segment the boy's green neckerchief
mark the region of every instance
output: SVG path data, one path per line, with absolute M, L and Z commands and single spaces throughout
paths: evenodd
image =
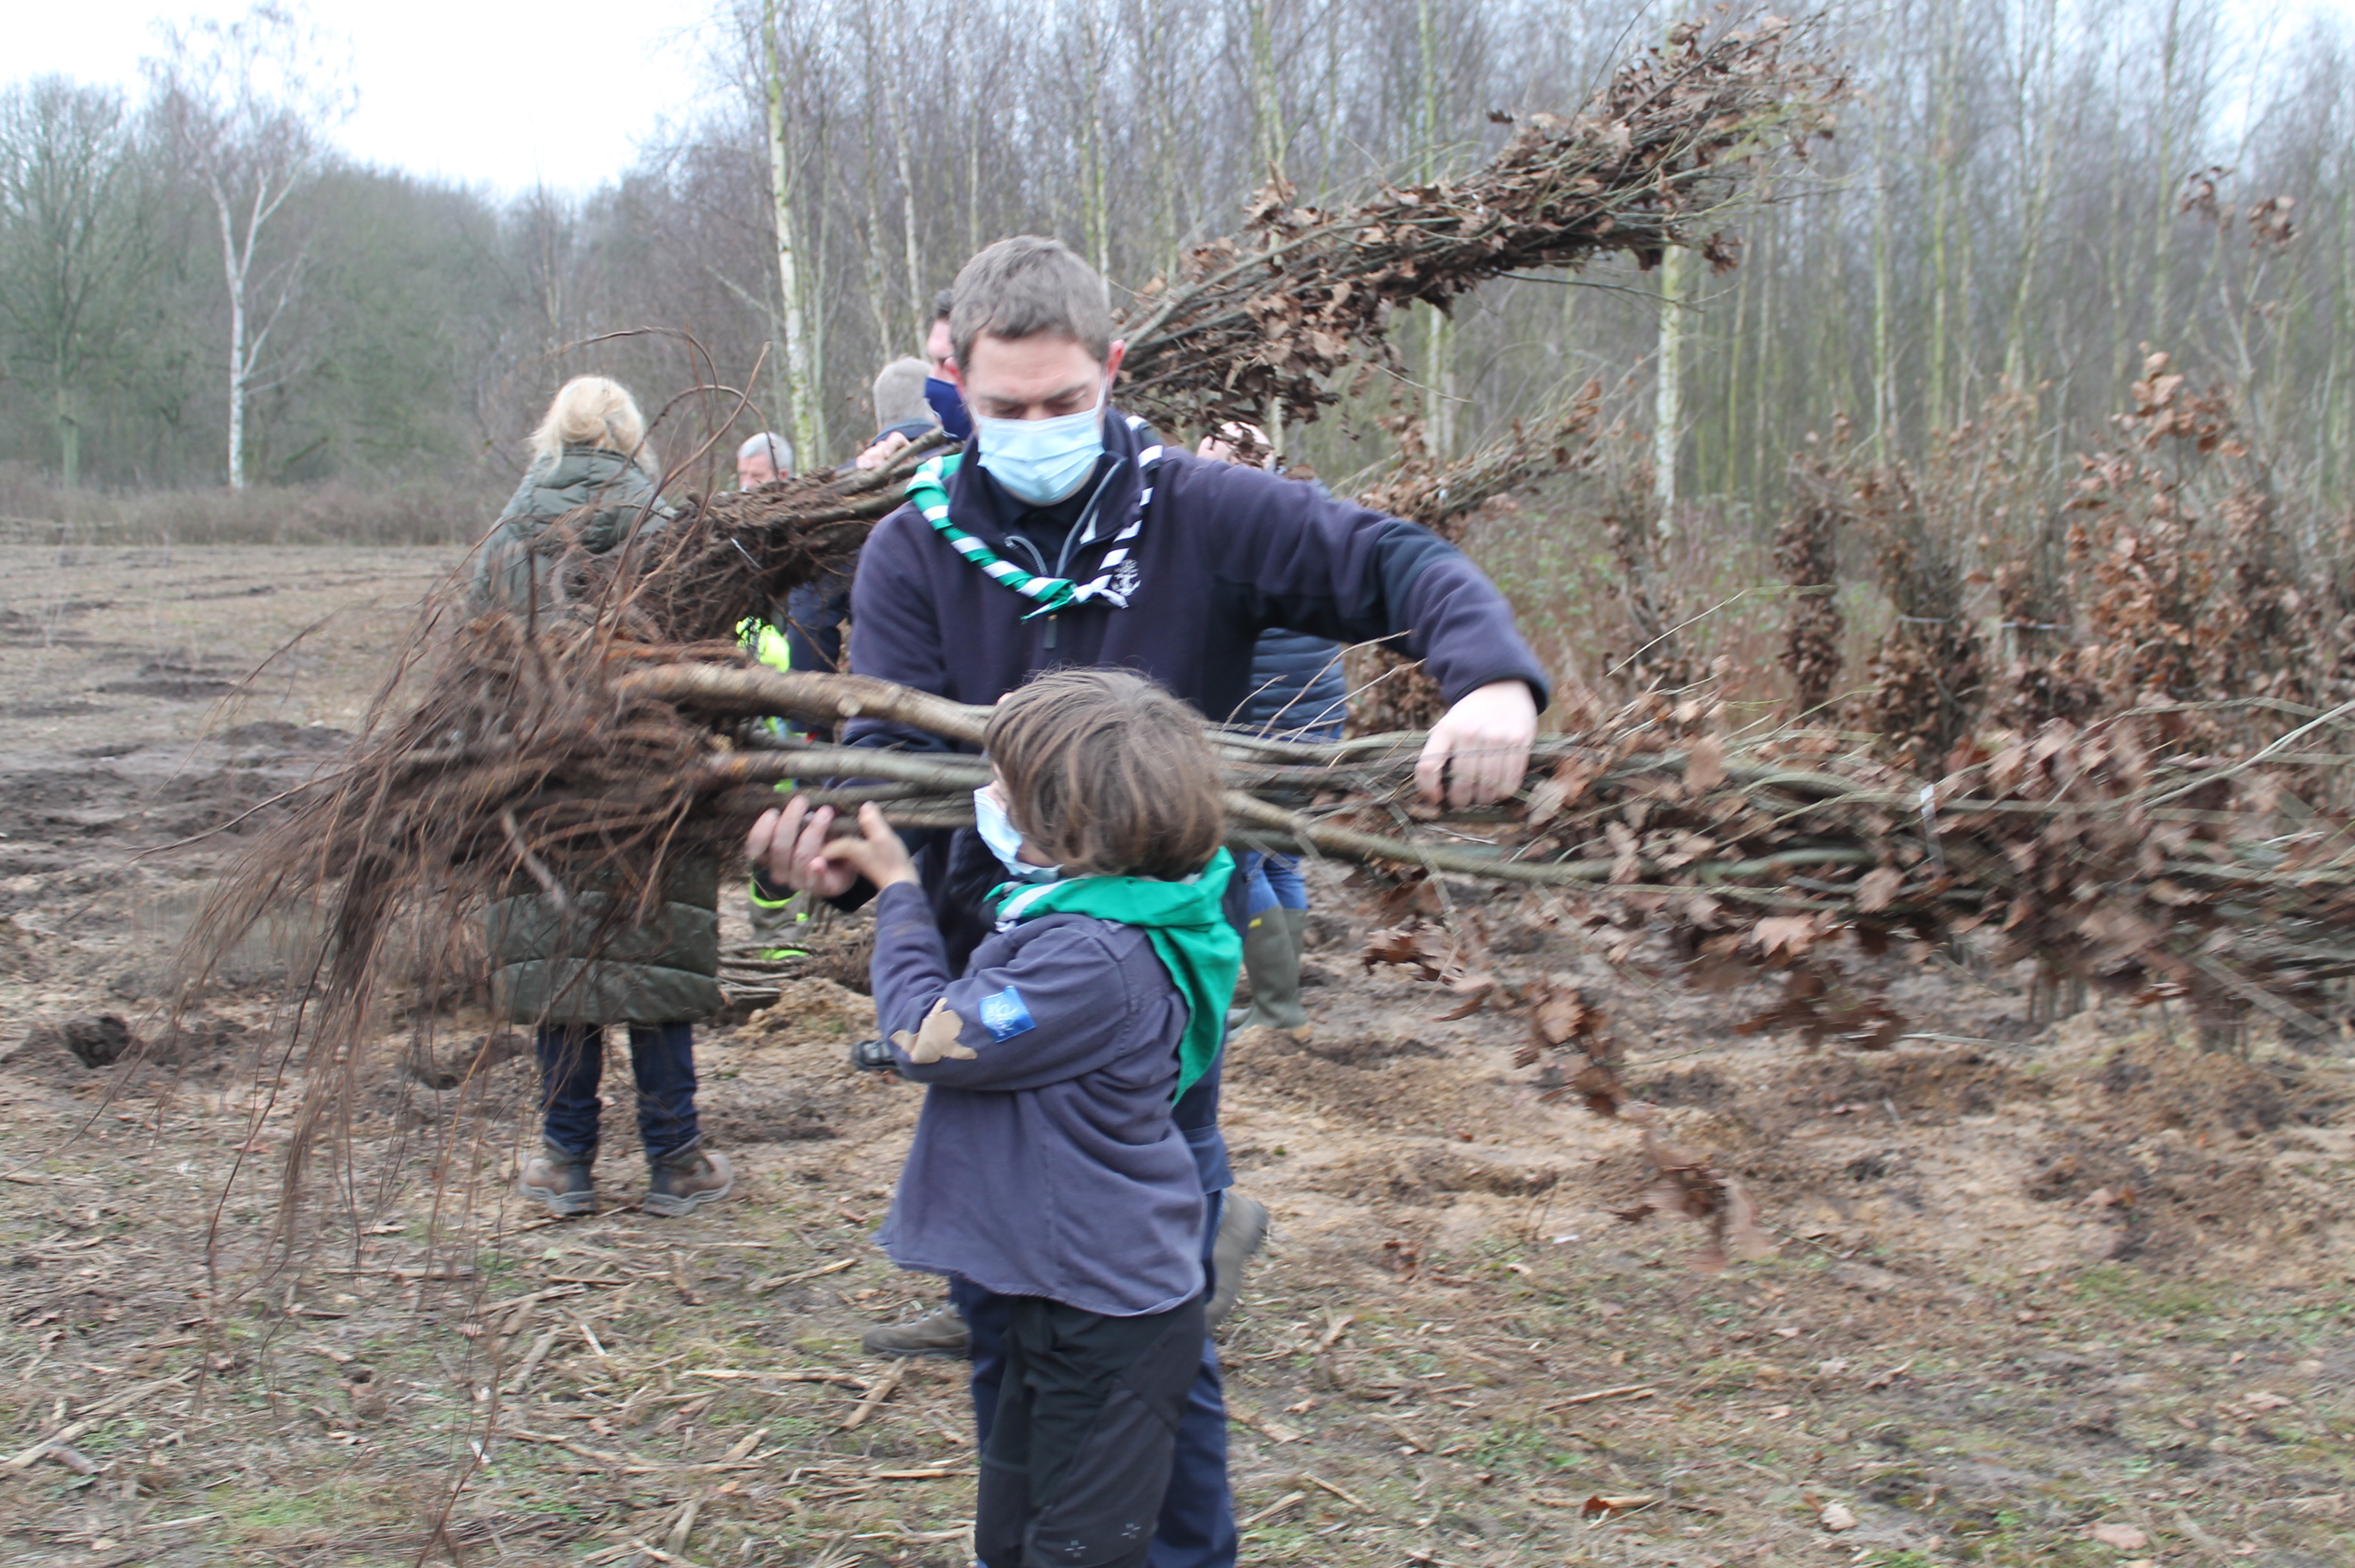
M 1051 912 L 1078 913 L 1144 929 L 1188 1008 L 1188 1021 L 1180 1043 L 1178 1095 L 1183 1096 L 1214 1064 L 1223 1042 L 1228 1011 L 1241 965 L 1241 941 L 1223 914 L 1223 898 L 1235 864 L 1228 850 L 1220 847 L 1199 874 L 1183 882 L 1134 877 L 1083 877 L 1031 886 L 1004 885 L 998 889 L 1000 923 L 1018 923 Z
M 950 518 L 946 484 L 961 464 L 963 453 L 948 453 L 922 464 L 908 483 L 906 493 L 927 521 L 961 554 L 993 579 L 1038 603 L 1023 618 L 1027 620 L 1097 598 L 1126 609 L 1135 584 L 1135 569 L 1129 561 L 1130 545 L 1140 531 L 1145 510 L 1152 497 L 1152 468 L 1165 455 L 1165 447 L 1154 444 L 1137 453 L 1141 482 L 1133 514 L 1115 536 L 1095 578 L 1082 585 L 1067 579 L 1038 576 L 1001 558 L 985 543 L 955 525 Z M 1130 416 L 1130 428 L 1142 431 L 1145 422 Z

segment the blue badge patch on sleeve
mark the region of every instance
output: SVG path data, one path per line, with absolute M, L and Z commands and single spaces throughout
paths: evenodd
M 1016 988 L 1010 986 L 1001 992 L 983 997 L 977 1004 L 979 1020 L 999 1042 L 1035 1028 L 1035 1022 Z

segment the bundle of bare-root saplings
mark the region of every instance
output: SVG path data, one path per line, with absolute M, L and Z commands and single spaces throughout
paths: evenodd
M 461 581 L 421 620 L 342 769 L 308 789 L 231 869 L 196 934 L 195 970 L 277 906 L 307 900 L 322 908 L 325 936 L 303 1017 L 312 1040 L 356 1046 L 389 985 L 470 979 L 446 971 L 482 962 L 458 933 L 492 897 L 533 883 L 560 902 L 566 887 L 593 882 L 616 930 L 648 909 L 680 858 L 732 854 L 749 814 L 778 798 L 768 779 L 819 779 L 841 759 L 748 755 L 745 715 L 882 712 L 968 743 L 978 720 L 923 696 L 762 671 L 734 642 L 737 626 L 801 584 L 849 566 L 868 527 L 900 503 L 905 480 L 935 438 L 882 470 L 844 480 L 821 472 L 745 493 L 688 497 L 679 515 L 604 555 L 571 549 L 560 520 L 535 549 L 532 606 L 479 614 Z M 1774 21 L 1757 28 L 1687 29 L 1626 65 L 1575 118 L 1531 117 L 1483 168 L 1331 210 L 1295 206 L 1284 189 L 1263 192 L 1243 233 L 1193 251 L 1176 281 L 1156 281 L 1130 326 L 1124 401 L 1177 434 L 1269 414 L 1311 420 L 1356 378 L 1389 368 L 1391 309 L 1404 301 L 1450 302 L 1500 272 L 1690 245 L 1730 266 L 1732 243 L 1718 229 L 1770 163 L 1827 133 L 1841 81 L 1832 62 L 1791 28 Z M 1594 400 L 1583 394 L 1487 450 L 1445 466 L 1410 460 L 1373 499 L 1438 523 L 1488 496 L 1581 463 L 1590 446 Z M 835 800 L 887 799 L 909 820 L 953 821 L 971 763 L 863 753 Z M 1278 799 L 1295 799 L 1301 785 L 1262 768 Z
M 1305 748 L 1221 731 L 1236 837 L 1378 865 L 1400 884 L 1453 877 L 1546 889 L 1621 956 L 1665 953 L 1696 978 L 1771 970 L 1784 995 L 1756 1025 L 1881 1046 L 1902 1023 L 1831 955 L 1838 942 L 1943 944 L 1977 929 L 2062 972 L 2227 1019 L 2254 1008 L 2300 1026 L 2355 956 L 2341 825 L 2305 805 L 2292 775 L 2331 760 L 2285 744 L 2230 762 L 2171 753 L 2137 722 L 2057 729 L 1984 754 L 1934 784 L 1812 731 L 1720 736 L 1704 699 L 1652 698 L 1542 745 L 1525 790 L 1501 809 L 1436 816 L 1412 805 L 1413 730 Z M 983 773 L 975 757 L 756 744 L 750 716 L 888 717 L 965 747 L 978 742 L 982 713 L 876 681 L 774 672 L 751 663 L 732 634 L 792 587 L 848 565 L 871 522 L 896 506 L 919 449 L 886 471 L 690 500 L 677 520 L 607 556 L 566 550 L 555 528 L 534 609 L 467 617 L 462 585 L 420 626 L 346 767 L 305 793 L 232 871 L 199 935 L 215 951 L 282 901 L 314 898 L 328 914 L 311 1027 L 356 1040 L 389 974 L 434 965 L 412 946 L 517 884 L 610 886 L 617 923 L 648 908 L 680 856 L 728 856 L 782 780 L 842 806 L 872 800 L 911 827 L 958 823 Z M 1710 229 L 1768 155 L 1827 132 L 1838 72 L 1779 27 L 1709 37 L 1691 29 L 1622 69 L 1583 114 L 1530 119 L 1476 173 L 1327 212 L 1267 192 L 1243 237 L 1200 249 L 1133 328 L 1134 400 L 1166 423 L 1199 429 L 1281 407 L 1309 419 L 1346 379 L 1386 364 L 1388 307 L 1407 299 L 1444 303 L 1501 272 L 1687 243 L 1730 265 L 1730 242 Z M 1535 1045 L 1582 1051 L 1598 1109 L 1618 1099 L 1597 1017 L 1560 982 L 1501 977 L 1486 963 L 1476 924 L 1433 924 L 1408 901 L 1371 957 L 1411 964 L 1480 1005 L 1526 1013 Z M 1369 499 L 1442 524 L 1483 499 L 1584 461 L 1595 408 L 1588 397 L 1453 465 L 1408 461 Z

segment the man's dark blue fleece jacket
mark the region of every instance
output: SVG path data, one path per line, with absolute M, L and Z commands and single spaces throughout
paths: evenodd
M 1168 1311 L 1199 1293 L 1203 1190 L 1188 1142 L 1171 1113 L 1188 1008 L 1143 929 L 1073 913 L 1049 913 L 986 938 L 957 978 L 922 891 L 905 884 L 884 889 L 877 902 L 872 977 L 879 1021 L 902 1075 L 929 1088 L 880 1243 L 900 1266 L 962 1277 L 1000 1295 L 1042 1296 L 1092 1312 L 1124 1317 Z M 957 1054 L 919 1062 L 903 1047 L 942 1001 L 957 1020 Z
M 1502 595 L 1461 552 L 1428 530 L 1261 471 L 1178 453 L 1166 453 L 1151 471 L 1151 498 L 1128 552 L 1135 570 L 1125 609 L 1099 600 L 1026 621 L 1035 603 L 972 565 L 910 505 L 884 518 L 865 544 L 853 592 L 852 669 L 967 703 L 989 705 L 1040 670 L 1060 667 L 1126 666 L 1149 676 L 1216 721 L 1229 720 L 1251 694 L 1253 645 L 1263 629 L 1282 627 L 1349 643 L 1392 638 L 1408 656 L 1423 657 L 1449 703 L 1494 680 L 1524 680 L 1544 708 L 1549 678 L 1519 635 Z M 1008 496 L 976 460 L 961 463 L 948 485 L 951 520 L 1006 560 L 1040 575 L 1089 582 L 1135 510 L 1140 488 L 1139 455 L 1156 438 L 1115 411 L 1106 419 L 1106 450 L 1092 481 L 1065 501 L 1039 509 Z M 852 720 L 847 734 L 933 749 L 939 741 L 879 720 Z

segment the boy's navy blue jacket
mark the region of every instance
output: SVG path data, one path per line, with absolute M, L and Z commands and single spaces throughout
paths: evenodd
M 1042 1296 L 1086 1310 L 1122 1317 L 1166 1311 L 1191 1299 L 1204 1285 L 1199 1255 L 1203 1200 L 1195 1160 L 1171 1111 L 1188 1008 L 1144 930 L 1075 913 L 1050 913 L 989 936 L 957 979 L 922 891 L 903 883 L 883 890 L 877 902 L 872 977 L 878 1019 L 901 1075 L 930 1086 L 880 1243 L 900 1266 L 960 1276 L 1000 1295 Z M 956 1053 L 921 1062 L 904 1048 L 942 1000 L 956 1019 Z

